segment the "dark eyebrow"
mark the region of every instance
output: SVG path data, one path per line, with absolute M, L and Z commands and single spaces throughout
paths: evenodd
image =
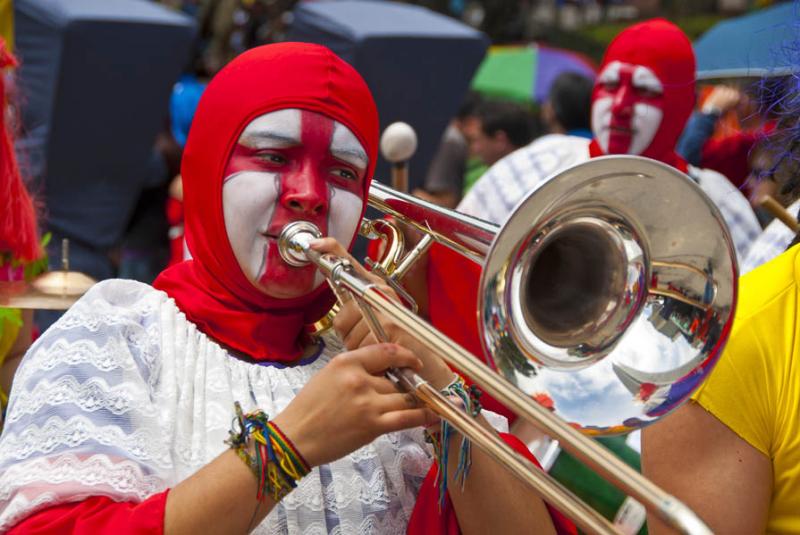
M 351 160 L 353 159 L 357 160 L 362 167 L 366 168 L 368 164 L 368 157 L 364 151 L 356 149 L 331 149 L 331 154 L 336 158 L 344 161 L 348 163 L 352 163 Z
M 257 130 L 252 132 L 245 132 L 240 136 L 239 143 L 248 146 L 255 148 L 258 148 L 257 144 L 263 140 L 282 147 L 287 146 L 294 146 L 300 144 L 300 140 L 282 133 L 266 130 Z

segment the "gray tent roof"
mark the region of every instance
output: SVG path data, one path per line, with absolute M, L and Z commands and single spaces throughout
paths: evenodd
M 70 237 L 78 250 L 97 251 L 99 257 L 121 237 L 147 176 L 154 139 L 166 116 L 170 90 L 187 61 L 195 30 L 193 20 L 152 2 L 137 0 L 16 0 L 14 4 L 16 50 L 21 60 L 19 82 L 23 99 L 22 115 L 24 131 L 19 143 L 24 161 L 28 161 L 36 183 L 34 189 L 46 203 L 44 226 L 58 237 Z M 102 277 L 92 266 L 77 264 L 77 268 Z
M 410 164 L 412 188 L 420 185 L 447 123 L 455 114 L 469 88 L 469 84 L 490 42 L 484 34 L 455 20 L 422 7 L 386 1 L 342 0 L 332 1 L 301 2 L 294 10 L 294 20 L 288 36 L 290 40 L 318 43 L 327 46 L 355 67 L 367 82 L 375 97 L 380 115 L 382 129 L 396 121 L 408 122 L 416 131 L 419 139 L 418 149 Z M 376 171 L 376 179 L 385 180 L 389 174 L 389 165 L 381 160 Z

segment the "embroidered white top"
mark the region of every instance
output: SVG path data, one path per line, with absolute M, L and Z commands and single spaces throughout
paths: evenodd
M 283 410 L 308 380 L 341 350 L 341 342 L 333 334 L 326 337 L 319 355 L 291 367 L 247 363 L 234 357 L 190 323 L 165 293 L 134 281 L 112 280 L 98 283 L 32 345 L 17 372 L 11 394 L 5 429 L 0 439 L 0 533 L 41 508 L 96 496 L 110 496 L 113 500 L 139 502 L 182 481 L 223 452 L 234 415 L 233 402 L 239 400 L 246 412 L 259 407 L 272 416 Z M 420 429 L 385 435 L 342 459 L 313 469 L 256 529 L 254 533 L 404 533 L 421 483 L 433 461 Z

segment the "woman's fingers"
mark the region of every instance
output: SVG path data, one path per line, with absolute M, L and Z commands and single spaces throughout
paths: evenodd
M 351 256 L 349 252 L 337 241 L 331 237 L 326 237 L 314 240 L 310 244 L 310 248 L 320 253 L 326 253 L 345 258 L 350 262 L 358 274 L 380 287 L 381 291 L 396 298 L 396 293 L 379 277 L 367 271 L 365 267 Z
M 382 433 L 392 432 L 415 427 L 426 427 L 439 421 L 438 417 L 432 410 L 425 408 L 414 408 L 412 409 L 398 410 L 384 413 L 378 419 L 378 425 Z
M 352 299 L 342 305 L 336 315 L 333 321 L 334 326 L 338 332 L 349 332 L 361 319 L 361 313 L 356 301 Z
M 372 375 L 381 375 L 389 368 L 411 368 L 418 371 L 422 366 L 422 362 L 409 350 L 395 344 L 387 343 L 382 343 L 363 347 L 349 352 L 345 356 L 361 365 L 366 371 Z
M 395 394 L 399 392 L 398 388 L 396 387 L 394 383 L 387 378 L 382 376 L 369 375 L 369 384 L 374 390 L 380 394 Z
M 309 245 L 311 249 L 320 253 L 327 253 L 347 259 L 359 274 L 365 276 L 371 280 L 381 280 L 373 275 L 369 274 L 363 266 L 351 256 L 347 250 L 334 238 L 329 237 L 313 240 Z
M 361 320 L 353 326 L 347 333 L 339 332 L 348 350 L 353 350 L 365 346 L 365 339 L 371 335 L 369 326 L 366 321 Z
M 364 346 L 364 340 L 370 333 L 369 325 L 363 318 L 360 310 L 353 299 L 342 306 L 340 310 L 336 315 L 333 321 L 333 325 L 348 350 L 352 350 Z
M 418 400 L 413 394 L 400 392 L 395 389 L 394 393 L 390 393 L 379 396 L 376 405 L 380 413 L 383 414 L 396 411 L 401 411 L 409 409 L 418 408 L 422 406 Z

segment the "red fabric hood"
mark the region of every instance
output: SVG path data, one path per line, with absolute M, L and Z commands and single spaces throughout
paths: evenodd
M 599 72 L 614 61 L 649 67 L 658 77 L 664 86 L 664 113 L 662 122 L 652 142 L 642 155 L 659 160 L 680 168 L 680 161 L 685 170 L 685 163 L 674 151 L 677 142 L 693 109 L 695 98 L 695 76 L 696 62 L 690 41 L 678 27 L 665 19 L 653 19 L 632 26 L 623 31 L 613 40 L 606 51 Z M 596 142 L 592 143 L 593 156 L 603 154 Z M 594 101 L 598 88 L 596 84 L 593 96 Z
M 283 43 L 258 47 L 242 54 L 221 70 L 209 84 L 199 103 L 186 144 L 181 169 L 184 187 L 186 238 L 193 259 L 166 269 L 153 285 L 167 292 L 191 321 L 212 338 L 257 360 L 290 361 L 299 358 L 303 349 L 304 325 L 322 317 L 334 301 L 327 284 L 298 299 L 278 299 L 270 297 L 255 288 L 246 277 L 237 262 L 227 237 L 222 206 L 223 172 L 235 144 L 244 128 L 256 117 L 278 109 L 297 108 L 321 113 L 347 126 L 357 137 L 369 156 L 364 199 L 374 171 L 379 133 L 378 114 L 373 98 L 365 82 L 355 70 L 325 47 L 301 43 Z

